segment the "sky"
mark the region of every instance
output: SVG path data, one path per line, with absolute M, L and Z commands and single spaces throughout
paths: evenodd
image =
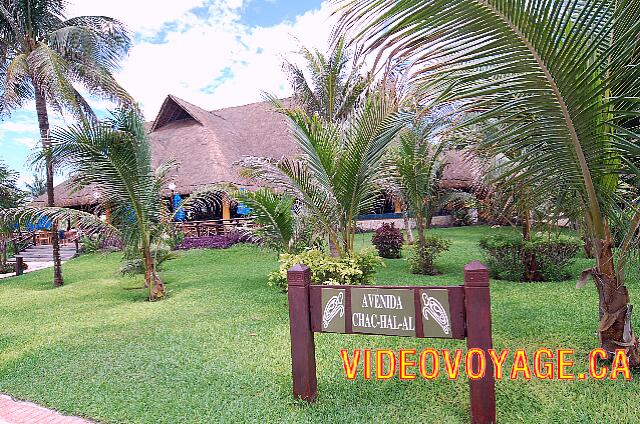
M 316 0 L 69 0 L 68 17 L 84 15 L 105 15 L 123 21 L 132 33 L 133 45 L 129 54 L 116 75 L 118 81 L 141 104 L 146 120 L 153 120 L 167 94 L 172 94 L 208 110 L 260 101 L 263 91 L 283 97 L 291 94 L 282 68 L 283 58 L 296 62 L 300 59 L 296 54 L 300 44 L 325 50 L 335 18 L 332 14 L 336 4 Z M 34 102 L 0 121 L 0 160 L 20 173 L 20 184 L 32 181 L 32 171 L 29 166 L 29 157 L 39 140 Z M 114 105 L 99 99 L 91 99 L 92 106 L 100 116 Z M 52 125 L 64 125 L 72 121 L 50 111 Z M 56 183 L 63 181 L 65 176 L 56 175 Z

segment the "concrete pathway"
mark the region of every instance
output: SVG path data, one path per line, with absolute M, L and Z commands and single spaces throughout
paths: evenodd
M 0 394 L 0 424 L 91 424 L 91 422 L 78 417 L 65 416 L 56 412 L 28 402 L 17 401 L 8 396 Z

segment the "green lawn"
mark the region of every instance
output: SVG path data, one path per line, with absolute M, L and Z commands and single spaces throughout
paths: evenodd
M 287 307 L 286 295 L 266 285 L 266 274 L 276 267 L 276 256 L 252 246 L 238 246 L 224 251 L 191 251 L 168 263 L 164 275 L 169 292 L 168 299 L 153 304 L 146 302 L 138 279 L 117 276 L 119 254 L 83 256 L 64 265 L 65 287 L 52 290 L 49 269 L 0 282 L 0 392 L 75 414 L 111 423 L 314 422 L 397 422 L 448 423 L 469 422 L 467 381 L 412 381 L 345 381 L 338 349 L 343 348 L 464 348 L 463 341 L 321 334 L 316 336 L 319 391 L 319 401 L 311 407 L 292 400 Z M 576 291 L 575 282 L 526 284 L 491 281 L 495 348 L 574 348 L 578 362 L 598 343 L 595 337 L 597 298 L 593 286 Z M 498 419 L 503 423 L 623 423 L 640 422 L 638 381 L 541 382 L 533 381 L 498 381 L 497 386 Z M 437 262 L 443 274 L 434 278 L 409 275 L 405 260 L 390 260 L 377 276 L 380 284 L 459 284 L 464 263 L 481 258 L 476 239 L 493 230 L 483 227 L 433 230 L 453 240 L 452 249 Z M 627 281 L 634 300 L 640 293 L 638 280 Z M 572 269 L 576 275 L 591 262 L 580 258 Z M 357 237 L 368 245 L 371 234 Z M 585 369 L 583 360 L 574 372 Z M 640 328 L 637 315 L 634 325 Z

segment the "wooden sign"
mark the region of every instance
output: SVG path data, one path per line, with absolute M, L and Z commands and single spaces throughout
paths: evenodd
M 464 266 L 464 285 L 427 287 L 419 286 L 326 286 L 310 285 L 311 276 L 308 266 L 296 265 L 288 271 L 288 288 L 294 397 L 313 402 L 317 396 L 317 382 L 315 360 L 314 332 L 406 336 L 404 337 L 466 339 L 468 348 L 483 349 L 486 355 L 492 347 L 488 269 L 476 261 Z M 492 362 L 487 360 L 485 376 L 480 379 L 470 380 L 472 422 L 482 424 L 495 422 L 495 389 Z M 478 367 L 476 356 L 472 362 L 472 367 Z

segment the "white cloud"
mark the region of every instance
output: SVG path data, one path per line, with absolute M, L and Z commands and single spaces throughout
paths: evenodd
M 12 139 L 14 143 L 17 143 L 25 146 L 31 150 L 35 148 L 39 143 L 39 138 L 35 137 L 17 137 Z
M 169 1 L 147 0 L 72 0 L 67 10 L 69 17 L 84 15 L 95 15 L 108 16 L 119 20 L 127 25 L 131 30 L 144 35 L 149 35 L 161 27 L 164 23 L 171 22 L 182 17 L 190 10 L 196 7 L 202 6 L 207 2 L 203 0 L 189 0 Z
M 324 51 L 334 19 L 330 14 L 337 7 L 335 2 L 324 1 L 320 8 L 273 26 L 265 27 L 248 26 L 242 19 L 242 14 L 250 0 L 108 0 L 71 0 L 68 10 L 68 17 L 83 15 L 104 15 L 114 17 L 125 23 L 135 35 L 135 43 L 116 78 L 142 105 L 147 119 L 153 119 L 167 94 L 174 94 L 207 109 L 244 104 L 261 100 L 261 93 L 265 91 L 286 97 L 290 92 L 282 67 L 283 55 L 295 62 L 299 41 L 307 47 L 317 47 Z M 28 175 L 26 168 L 22 163 L 28 149 L 40 143 L 34 102 L 30 102 L 0 125 L 0 156 Z M 70 124 L 74 120 L 67 114 L 62 117 L 50 109 L 50 126 Z M 97 111 L 114 107 L 108 101 L 88 99 Z M 193 13 L 195 7 L 203 8 L 208 7 L 208 18 L 204 19 L 202 13 Z
M 244 104 L 261 100 L 261 91 L 268 91 L 283 97 L 290 94 L 282 66 L 283 55 L 293 59 L 292 52 L 299 48 L 298 39 L 303 45 L 325 49 L 333 20 L 330 16 L 335 7 L 325 2 L 320 9 L 310 11 L 292 21 L 266 28 L 249 27 L 240 21 L 244 0 L 214 0 L 209 6 L 209 18 L 205 20 L 190 12 L 192 8 L 203 4 L 205 0 L 189 0 L 178 2 L 163 2 L 160 8 L 156 2 L 146 0 L 133 2 L 121 0 L 111 2 L 76 0 L 74 14 L 87 13 L 108 15 L 121 19 L 134 31 L 150 37 L 167 23 L 172 22 L 176 30 L 164 33 L 163 43 L 155 44 L 145 38 L 135 44 L 117 76 L 119 82 L 141 103 L 147 119 L 153 119 L 167 94 L 173 94 L 207 109 Z
M 16 120 L 5 121 L 0 124 L 0 131 L 6 132 L 25 133 L 38 133 L 38 126 L 37 122 L 24 119 Z

